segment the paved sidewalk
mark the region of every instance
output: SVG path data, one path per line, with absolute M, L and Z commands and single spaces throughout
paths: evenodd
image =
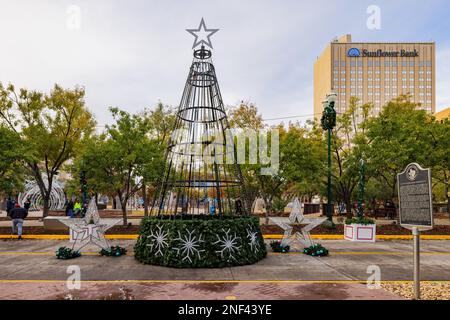
M 111 241 L 112 245 L 121 245 L 128 249 L 128 255 L 119 258 L 97 256 L 98 248 L 88 247 L 82 257 L 71 260 L 57 260 L 53 254 L 59 246 L 67 245 L 67 241 L 47 240 L 0 240 L 0 299 L 8 299 L 21 295 L 27 298 L 52 299 L 74 298 L 79 299 L 106 299 L 109 294 L 118 299 L 127 295 L 126 291 L 136 299 L 220 299 L 237 297 L 237 299 L 309 299 L 317 298 L 332 299 L 391 299 L 396 297 L 383 290 L 368 290 L 365 284 L 369 276 L 367 272 L 369 266 L 376 266 L 380 268 L 382 281 L 412 280 L 412 241 L 379 241 L 375 243 L 363 244 L 344 241 L 319 241 L 330 250 L 330 256 L 319 258 L 311 257 L 300 253 L 278 254 L 270 252 L 266 258 L 255 265 L 215 269 L 177 269 L 139 264 L 132 255 L 134 240 Z M 422 280 L 450 281 L 450 241 L 422 241 Z M 68 277 L 67 266 L 76 265 L 80 267 L 83 291 L 76 291 L 69 297 L 65 284 Z

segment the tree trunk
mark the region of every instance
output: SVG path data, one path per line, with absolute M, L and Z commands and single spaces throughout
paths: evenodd
M 351 218 L 353 217 L 351 199 L 350 192 L 347 190 L 343 190 L 342 194 L 343 196 L 343 200 L 345 204 L 346 208 L 346 217 L 350 219 Z
M 265 199 L 265 206 L 266 204 L 265 213 L 265 225 L 269 225 L 269 214 L 272 213 L 272 201 L 268 199 Z
M 449 220 L 450 218 L 450 204 L 449 183 L 448 179 L 445 179 L 444 182 L 445 187 L 444 189 L 447 200 L 447 212 L 449 216 Z
M 142 185 L 143 200 L 144 210 L 144 217 L 148 217 L 149 213 L 148 209 L 148 205 L 147 190 L 145 182 L 143 182 Z
M 43 218 L 47 217 L 49 212 L 49 197 L 45 196 L 43 199 Z
M 350 219 L 353 217 L 352 208 L 351 199 L 349 198 L 345 200 L 346 210 L 346 217 Z
M 113 200 L 112 203 L 112 209 L 117 209 L 117 205 L 115 196 L 113 196 L 112 199 Z
M 128 224 L 127 217 L 126 200 L 124 204 L 122 201 L 122 209 L 123 221 L 123 225 L 126 227 Z
M 48 183 L 48 189 L 46 190 L 44 190 L 44 195 L 43 200 L 44 204 L 43 209 L 43 218 L 47 217 L 49 212 L 50 206 L 50 200 L 52 187 L 52 183 L 51 179 Z

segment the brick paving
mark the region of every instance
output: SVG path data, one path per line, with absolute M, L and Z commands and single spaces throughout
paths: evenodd
M 310 257 L 300 253 L 278 254 L 270 252 L 266 258 L 254 265 L 214 269 L 177 269 L 139 264 L 134 258 L 132 250 L 135 242 L 131 240 L 114 240 L 111 244 L 126 247 L 129 251 L 126 256 L 116 258 L 97 256 L 98 248 L 88 246 L 82 257 L 71 260 L 57 260 L 53 254 L 59 246 L 67 245 L 67 241 L 47 240 L 0 240 L 0 299 L 194 299 L 396 299 L 401 298 L 382 289 L 368 289 L 365 283 L 370 275 L 367 271 L 369 267 L 378 266 L 381 272 L 381 281 L 412 281 L 412 241 L 380 241 L 364 244 L 333 240 L 319 241 L 330 250 L 330 256 L 321 258 Z M 421 263 L 423 280 L 450 281 L 450 241 L 421 241 L 422 254 Z M 65 284 L 69 276 L 68 267 L 77 265 L 81 272 L 81 290 L 69 290 Z

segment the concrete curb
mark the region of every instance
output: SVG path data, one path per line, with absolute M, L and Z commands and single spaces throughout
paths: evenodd
M 23 235 L 22 237 L 23 239 L 44 240 L 68 240 L 70 235 L 56 235 L 44 234 L 42 235 Z M 377 235 L 376 238 L 378 240 L 410 240 L 413 238 L 412 235 Z M 117 235 L 106 235 L 106 239 L 117 240 L 135 240 L 138 238 L 138 234 L 119 234 Z M 315 239 L 326 240 L 343 240 L 345 236 L 341 235 L 311 235 L 311 238 Z M 423 240 L 450 240 L 450 235 L 422 235 L 419 237 Z M 263 236 L 262 238 L 270 240 L 282 239 L 284 235 L 268 234 Z M 0 239 L 14 239 L 18 237 L 15 235 L 0 235 Z

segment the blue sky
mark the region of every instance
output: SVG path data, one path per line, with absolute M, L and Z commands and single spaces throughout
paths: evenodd
M 191 49 L 193 38 L 184 29 L 197 27 L 202 16 L 208 27 L 222 29 L 212 37 L 214 48 L 213 57 L 225 105 L 234 105 L 243 99 L 255 102 L 265 119 L 301 115 L 300 121 L 313 113 L 313 65 L 316 58 L 332 38 L 350 33 L 355 41 L 437 41 L 437 111 L 450 106 L 450 3 L 444 0 L 414 1 L 393 0 L 389 1 L 338 1 L 334 0 L 298 1 L 235 1 L 141 1 L 85 0 L 57 1 L 45 0 L 14 1 L 0 0 L 0 27 L 2 34 L 0 57 L 0 81 L 13 83 L 19 86 L 48 91 L 55 82 L 67 87 L 82 85 L 86 87 L 86 101 L 101 125 L 112 121 L 106 108 L 116 106 L 134 112 L 153 106 L 159 101 L 176 106 L 179 102 L 192 57 Z M 377 5 L 381 11 L 381 30 L 369 30 L 365 24 L 369 16 L 366 12 L 368 5 Z M 70 28 L 67 24 L 74 12 L 67 8 L 74 4 L 80 11 L 79 28 Z

